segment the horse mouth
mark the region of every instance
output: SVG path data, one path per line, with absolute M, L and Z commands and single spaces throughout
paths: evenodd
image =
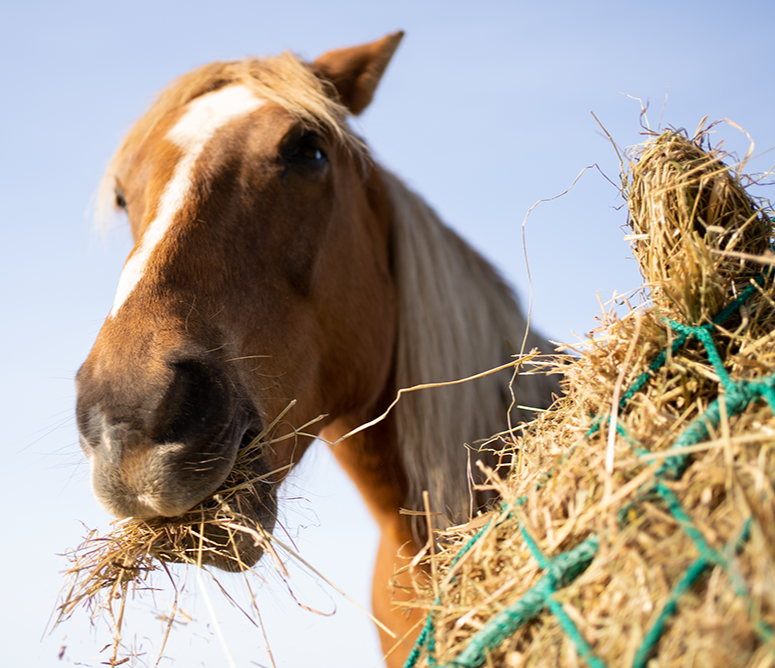
M 160 522 L 164 527 L 167 538 L 154 552 L 162 561 L 191 563 L 216 567 L 222 570 L 233 572 L 243 571 L 253 566 L 263 555 L 276 522 L 277 506 L 276 484 L 272 481 L 272 472 L 265 445 L 260 439 L 263 429 L 257 421 L 246 429 L 240 441 L 235 463 L 223 483 L 210 495 L 188 511 L 176 517 L 159 518 L 152 523 Z
M 196 557 L 197 563 L 214 566 L 225 571 L 238 572 L 251 567 L 262 557 L 276 521 L 277 507 L 276 485 L 272 479 L 272 468 L 268 461 L 266 446 L 260 439 L 264 428 L 258 420 L 245 430 L 240 442 L 234 466 L 224 482 L 213 494 L 186 515 L 198 515 L 204 519 Z

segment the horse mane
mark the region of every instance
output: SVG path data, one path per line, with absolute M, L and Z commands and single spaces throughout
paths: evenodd
M 400 388 L 465 378 L 508 363 L 523 348 L 527 326 L 513 293 L 494 267 L 442 222 L 433 210 L 394 175 L 382 172 L 393 208 L 394 268 L 398 301 L 396 364 L 396 384 Z M 397 405 L 395 417 L 399 447 L 409 481 L 408 508 L 415 510 L 423 509 L 423 490 L 429 491 L 432 512 L 444 514 L 447 522 L 466 521 L 485 497 L 472 493 L 468 446 L 506 430 L 511 405 L 543 408 L 552 392 L 560 392 L 557 381 L 543 374 L 519 376 L 510 388 L 513 372 L 507 369 L 470 382 L 404 394 Z M 548 343 L 532 332 L 527 333 L 525 353 L 536 347 L 547 353 Z M 515 407 L 511 413 L 512 424 L 531 419 L 535 414 Z M 493 460 L 484 451 L 471 459 Z M 425 532 L 414 526 L 415 536 Z
M 120 166 L 141 144 L 165 116 L 185 106 L 195 98 L 231 84 L 240 83 L 249 86 L 261 97 L 278 104 L 308 127 L 329 134 L 339 140 L 346 148 L 363 162 L 368 161 L 368 151 L 364 143 L 350 128 L 347 122 L 349 111 L 340 103 L 334 85 L 316 76 L 312 67 L 290 52 L 286 52 L 279 55 L 262 58 L 252 58 L 231 62 L 213 62 L 202 66 L 175 79 L 158 95 L 145 114 L 139 119 L 125 136 L 111 160 L 98 190 L 96 206 L 97 225 L 103 224 L 115 206 L 115 179 Z

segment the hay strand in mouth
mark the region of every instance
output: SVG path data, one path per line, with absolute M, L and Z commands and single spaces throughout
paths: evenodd
M 234 563 L 235 570 L 248 571 L 250 565 L 242 562 L 237 545 L 237 537 L 248 535 L 271 557 L 275 568 L 287 578 L 288 573 L 272 542 L 272 538 L 250 513 L 242 510 L 242 499 L 256 498 L 259 486 L 264 485 L 276 475 L 285 473 L 291 465 L 258 475 L 251 466 L 265 455 L 267 446 L 305 434 L 306 430 L 325 416 L 319 417 L 292 431 L 276 436 L 275 430 L 296 401 L 292 401 L 275 419 L 238 452 L 234 467 L 218 490 L 187 513 L 173 518 L 134 519 L 128 518 L 113 521 L 109 532 L 101 537 L 96 530 L 91 530 L 79 547 L 65 555 L 71 564 L 65 573 L 68 580 L 62 591 L 55 613 L 54 626 L 67 620 L 80 608 L 86 609 L 92 619 L 105 615 L 109 619 L 114 637 L 109 665 L 119 665 L 118 655 L 127 597 L 132 593 L 150 589 L 149 577 L 154 571 L 165 570 L 175 591 L 173 610 L 169 617 L 160 653 L 160 660 L 176 614 L 178 591 L 167 564 L 171 562 L 192 564 L 200 567 L 217 559 Z M 215 541 L 208 537 L 214 528 L 226 539 Z

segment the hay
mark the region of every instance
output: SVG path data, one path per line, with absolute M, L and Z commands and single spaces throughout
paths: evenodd
M 684 132 L 668 131 L 637 147 L 623 180 L 634 247 L 651 300 L 648 309 L 635 308 L 622 318 L 609 313 L 578 361 L 565 369 L 566 395 L 514 444 L 516 462 L 509 473 L 491 472 L 491 481 L 504 498 L 502 508 L 465 526 L 438 533 L 433 580 L 416 604 L 430 611 L 423 635 L 408 665 L 533 667 L 538 666 L 688 666 L 775 666 L 775 329 L 775 287 L 770 273 L 772 229 L 767 206 L 748 195 L 724 151 L 710 146 L 706 131 L 689 138 Z
M 162 569 L 169 578 L 175 591 L 175 600 L 159 655 L 161 659 L 168 634 L 176 618 L 178 587 L 166 564 L 183 563 L 199 566 L 213 564 L 235 571 L 248 571 L 257 554 L 265 552 L 271 555 L 274 567 L 287 579 L 288 574 L 275 548 L 276 543 L 285 552 L 297 556 L 265 531 L 243 501 L 258 496 L 258 486 L 266 485 L 266 480 L 284 472 L 290 466 L 262 475 L 255 474 L 254 463 L 265 455 L 268 446 L 300 435 L 319 418 L 289 432 L 282 419 L 296 402 L 291 402 L 272 422 L 246 446 L 240 449 L 234 467 L 221 487 L 211 496 L 182 516 L 144 520 L 129 518 L 113 521 L 111 530 L 102 537 L 92 529 L 78 548 L 65 554 L 70 564 L 65 574 L 68 580 L 61 593 L 54 625 L 67 621 L 80 608 L 87 610 L 93 620 L 106 616 L 113 633 L 112 655 L 107 665 L 120 665 L 118 655 L 126 601 L 131 597 L 153 589 L 149 583 L 151 574 Z

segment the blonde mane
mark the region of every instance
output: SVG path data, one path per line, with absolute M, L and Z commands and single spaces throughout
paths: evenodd
M 308 127 L 332 135 L 361 160 L 369 159 L 368 151 L 362 140 L 352 132 L 347 122 L 348 109 L 339 102 L 334 86 L 319 78 L 310 66 L 291 53 L 287 52 L 275 57 L 251 58 L 234 62 L 214 62 L 200 67 L 177 78 L 159 94 L 147 112 L 134 125 L 124 138 L 110 162 L 99 188 L 96 205 L 97 223 L 102 224 L 115 206 L 115 180 L 121 164 L 138 148 L 161 120 L 170 113 L 185 106 L 195 98 L 233 83 L 239 83 L 249 86 L 260 96 L 281 106 Z
M 512 292 L 492 266 L 441 221 L 432 209 L 393 175 L 383 172 L 393 207 L 393 237 L 398 303 L 396 382 L 399 388 L 465 378 L 509 362 L 521 349 L 527 326 Z M 396 420 L 399 446 L 409 480 L 408 508 L 415 510 L 423 509 L 422 490 L 429 490 L 432 511 L 445 515 L 447 522 L 464 521 L 472 514 L 472 492 L 466 484 L 469 461 L 467 445 L 506 430 L 512 397 L 509 387 L 512 375 L 508 369 L 472 382 L 404 394 L 397 406 Z M 540 375 L 519 377 L 513 388 L 516 405 L 543 407 L 540 399 L 559 389 L 555 379 Z M 546 353 L 549 345 L 537 335 L 528 333 L 525 351 L 537 348 Z M 517 408 L 511 412 L 514 425 L 531 415 Z M 482 458 L 481 454 L 473 453 L 472 460 Z

